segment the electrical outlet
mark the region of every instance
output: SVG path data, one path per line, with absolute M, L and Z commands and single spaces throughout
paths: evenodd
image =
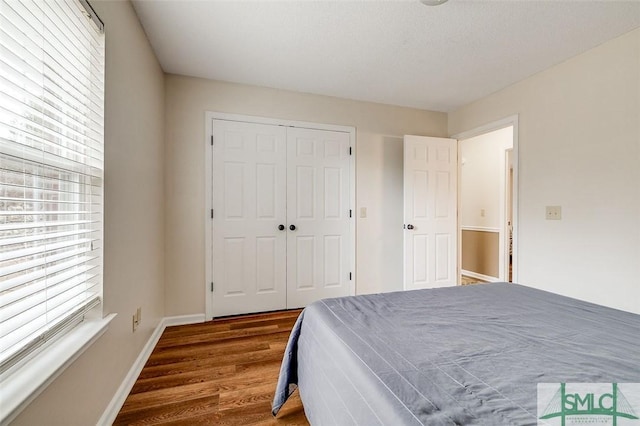
M 546 206 L 546 220 L 561 220 L 561 206 Z
M 480 215 L 481 217 L 485 217 L 485 209 L 481 209 L 480 211 Z
M 132 332 L 134 332 L 136 331 L 139 324 L 137 319 L 137 315 L 135 313 L 132 317 Z

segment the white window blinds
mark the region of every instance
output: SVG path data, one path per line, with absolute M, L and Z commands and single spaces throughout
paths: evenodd
M 104 37 L 99 19 L 84 0 L 0 0 L 0 373 L 6 370 L 43 343 L 81 320 L 87 310 L 99 303 L 102 295 L 103 114 L 104 104 Z

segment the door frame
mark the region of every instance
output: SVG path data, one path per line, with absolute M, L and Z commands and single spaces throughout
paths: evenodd
M 504 268 L 505 280 L 506 281 L 514 282 L 513 277 L 509 278 L 510 274 L 510 262 L 507 260 L 511 254 L 509 249 L 510 243 L 510 238 L 509 227 L 516 223 L 513 219 L 513 169 L 513 147 L 504 151 L 505 159 L 505 168 L 504 172 L 505 186 L 505 194 L 504 194 L 506 202 L 505 209 L 505 218 L 504 222 L 505 230 L 505 234 L 503 240 L 504 244 L 504 248 L 503 252 L 505 256 Z M 511 213 L 511 220 L 509 220 L 509 209 L 510 205 L 512 210 Z
M 462 160 L 461 156 L 460 141 L 478 136 L 511 126 L 513 130 L 513 145 L 512 149 L 513 171 L 512 203 L 513 229 L 512 258 L 512 282 L 518 282 L 519 263 L 518 260 L 518 231 L 520 219 L 519 216 L 519 146 L 518 142 L 519 126 L 519 115 L 515 114 L 483 125 L 470 130 L 461 132 L 450 137 L 458 140 L 458 182 L 461 183 L 461 164 Z M 460 216 L 458 213 L 458 279 L 460 285 L 461 269 L 462 265 L 461 261 L 462 251 L 462 236 L 461 229 Z M 458 205 L 461 206 L 461 192 L 458 187 Z M 505 223 L 500 226 L 504 227 Z
M 205 319 L 214 319 L 213 304 L 213 294 L 211 290 L 214 276 L 213 257 L 213 244 L 215 231 L 211 214 L 213 207 L 214 192 L 213 153 L 213 119 L 222 120 L 292 127 L 341 132 L 349 134 L 349 145 L 351 150 L 350 163 L 350 185 L 349 208 L 353 212 L 350 223 L 350 234 L 351 242 L 350 253 L 351 257 L 350 262 L 352 277 L 349 288 L 349 295 L 355 295 L 357 278 L 356 269 L 356 157 L 356 127 L 348 126 L 318 123 L 298 121 L 256 116 L 209 111 L 205 111 L 204 146 L 205 178 L 205 208 L 204 212 L 205 228 L 205 271 L 204 277 Z

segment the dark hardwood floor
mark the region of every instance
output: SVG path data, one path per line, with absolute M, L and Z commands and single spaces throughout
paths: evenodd
M 191 325 L 167 327 L 132 389 L 114 423 L 120 425 L 308 425 L 297 391 L 282 409 L 277 418 L 273 418 L 270 412 L 281 361 L 290 331 L 300 311 L 295 310 L 222 319 Z

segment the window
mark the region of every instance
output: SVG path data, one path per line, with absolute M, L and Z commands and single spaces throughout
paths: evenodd
M 32 353 L 35 349 L 81 321 L 90 309 L 100 304 L 102 293 L 103 119 L 104 101 L 104 38 L 102 24 L 85 0 L 42 1 L 38 0 L 0 0 L 0 373 L 6 371 Z

